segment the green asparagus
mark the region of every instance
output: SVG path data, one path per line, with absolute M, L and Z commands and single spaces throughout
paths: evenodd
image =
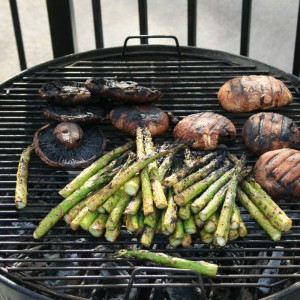
M 121 146 L 116 148 L 100 157 L 100 158 L 85 169 L 77 176 L 67 185 L 61 190 L 59 192 L 60 195 L 65 198 L 69 196 L 75 191 L 85 182 L 91 177 L 102 169 L 106 166 L 116 158 L 127 151 L 135 145 L 134 141 L 131 141 Z
M 237 198 L 240 203 L 244 206 L 249 213 L 256 221 L 268 234 L 274 241 L 277 241 L 281 239 L 281 231 L 274 227 L 269 220 L 249 198 L 245 192 L 240 188 L 238 188 L 237 193 Z
M 22 209 L 27 206 L 28 190 L 28 167 L 30 159 L 31 153 L 32 153 L 34 149 L 34 145 L 33 144 L 29 146 L 22 152 L 19 162 L 16 177 L 15 198 L 15 200 L 14 198 L 16 208 L 21 209 Z
M 145 250 L 121 250 L 115 255 L 121 257 L 131 258 L 133 257 L 152 261 L 153 262 L 165 265 L 171 267 L 183 269 L 188 269 L 199 272 L 204 275 L 211 276 L 216 276 L 218 269 L 218 265 L 209 263 L 202 261 L 191 261 L 184 259 L 167 255 L 163 253 L 155 253 Z

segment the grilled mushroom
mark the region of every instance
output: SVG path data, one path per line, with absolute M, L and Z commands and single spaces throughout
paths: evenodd
M 236 135 L 236 130 L 234 124 L 230 120 L 223 116 L 212 112 L 203 112 L 189 115 L 183 118 L 175 127 L 173 133 L 174 137 L 179 140 L 186 141 L 190 142 L 190 147 L 194 149 L 204 150 L 208 150 L 217 149 L 219 142 L 219 136 L 228 136 L 232 140 L 234 140 Z
M 64 122 L 57 124 L 49 124 L 42 127 L 35 133 L 33 143 L 34 141 L 35 150 L 39 157 L 48 165 L 56 167 L 67 167 L 71 168 L 88 166 L 100 156 L 105 148 L 106 142 L 102 132 L 98 126 L 88 126 L 86 125 L 81 127 L 77 124 L 69 122 Z
M 151 89 L 146 87 L 140 86 L 136 82 L 130 81 L 119 81 L 107 79 L 103 79 L 91 78 L 85 82 L 86 87 L 93 93 L 98 95 L 101 97 L 116 100 L 132 103 L 146 103 L 158 101 L 162 95 L 160 91 Z
M 107 111 L 103 106 L 97 105 L 91 105 L 85 106 L 81 105 L 73 106 L 65 106 L 53 105 L 49 104 L 42 112 L 48 118 L 55 120 L 59 122 L 74 122 L 78 123 L 95 122 L 99 122 L 105 119 Z
M 292 94 L 283 82 L 271 76 L 257 75 L 250 75 L 248 76 L 243 76 L 234 78 L 226 82 L 220 89 L 218 93 L 218 98 L 219 102 L 224 109 L 231 112 L 247 112 L 260 109 L 263 110 L 284 106 L 293 102 Z
M 267 153 L 262 154 L 256 163 L 253 172 L 255 181 L 259 183 L 271 196 L 277 199 L 279 198 L 294 199 L 299 199 L 300 195 L 300 151 L 293 149 L 286 148 L 282 149 L 265 152 Z
M 293 121 L 293 120 L 280 114 L 275 113 L 271 112 L 262 112 L 257 114 L 252 115 L 246 122 L 243 127 L 243 136 L 245 143 L 249 149 L 255 153 L 260 154 L 267 152 L 267 151 L 284 148 L 293 148 L 295 144 L 299 143 L 300 139 L 300 132 L 297 126 Z
M 123 105 L 112 110 L 110 114 L 110 118 L 113 125 L 117 128 L 130 135 L 135 136 L 137 127 L 146 127 L 151 131 L 152 136 L 156 136 L 161 134 L 165 132 L 168 128 L 169 124 L 169 119 L 167 115 L 160 109 L 154 106 L 150 105 Z
M 39 90 L 39 93 L 41 97 L 51 103 L 56 103 L 62 105 L 88 104 L 89 103 L 97 102 L 100 100 L 92 96 L 91 92 L 85 87 L 84 83 L 75 82 L 71 81 L 55 81 L 44 84 Z

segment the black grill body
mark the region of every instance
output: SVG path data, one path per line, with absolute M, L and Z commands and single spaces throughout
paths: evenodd
M 61 199 L 57 192 L 80 171 L 57 169 L 46 166 L 34 153 L 29 166 L 29 191 L 28 206 L 19 212 L 14 205 L 15 176 L 20 155 L 23 149 L 31 143 L 35 131 L 49 121 L 40 113 L 45 104 L 38 94 L 38 89 L 43 83 L 56 80 L 69 80 L 82 82 L 91 77 L 107 77 L 135 81 L 148 87 L 160 89 L 165 94 L 157 106 L 181 118 L 186 115 L 201 111 L 212 111 L 225 115 L 237 126 L 237 140 L 226 147 L 238 156 L 245 151 L 251 164 L 258 158 L 249 153 L 242 141 L 241 130 L 245 120 L 253 113 L 231 114 L 221 108 L 217 100 L 217 92 L 224 82 L 236 76 L 248 74 L 268 74 L 280 79 L 288 86 L 294 97 L 294 103 L 275 111 L 291 118 L 300 126 L 300 80 L 296 77 L 250 59 L 221 52 L 181 46 L 180 60 L 177 47 L 158 45 L 127 46 L 126 53 L 122 56 L 122 48 L 110 48 L 67 56 L 32 68 L 5 82 L 0 87 L 0 161 L 0 225 L 0 273 L 6 289 L 11 288 L 33 298 L 76 299 L 108 299 L 119 293 L 124 296 L 134 295 L 145 299 L 153 297 L 156 290 L 175 289 L 201 289 L 218 300 L 222 294 L 223 299 L 242 299 L 249 292 L 255 300 L 266 296 L 275 297 L 282 290 L 281 298 L 294 295 L 298 288 L 300 248 L 300 204 L 296 202 L 279 201 L 280 205 L 293 220 L 293 228 L 277 242 L 273 242 L 242 208 L 242 215 L 249 232 L 247 237 L 231 242 L 224 249 L 202 245 L 198 236 L 193 236 L 193 248 L 169 249 L 167 238 L 161 235 L 155 237 L 153 250 L 181 256 L 193 260 L 206 260 L 220 264 L 220 271 L 216 278 L 197 277 L 194 273 L 174 271 L 157 267 L 137 259 L 126 260 L 109 258 L 109 254 L 123 247 L 139 245 L 139 240 L 124 231 L 113 245 L 100 238 L 95 238 L 81 230 L 74 232 L 61 221 L 40 241 L 33 240 L 32 234 L 37 224 Z M 107 121 L 102 123 L 102 129 L 109 141 L 106 151 L 125 142 L 125 136 Z M 155 142 L 160 143 L 173 138 L 171 128 L 165 135 L 157 138 Z M 273 260 L 282 260 L 274 272 L 265 271 L 274 269 L 269 262 Z

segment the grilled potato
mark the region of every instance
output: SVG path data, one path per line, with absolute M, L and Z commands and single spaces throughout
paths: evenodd
M 255 165 L 253 172 L 254 172 L 254 178 L 269 194 L 275 198 L 284 198 L 289 199 L 296 198 L 300 196 L 300 151 L 293 149 L 287 148 L 275 150 L 264 153 L 258 160 Z
M 293 100 L 292 94 L 282 81 L 270 76 L 256 75 L 252 75 L 248 76 L 243 76 L 234 78 L 226 82 L 220 89 L 218 93 L 218 98 L 219 102 L 224 109 L 231 112 L 247 112 L 260 109 L 263 110 L 283 106 L 291 103 Z
M 285 148 L 293 148 L 295 144 L 299 143 L 300 139 L 300 132 L 297 126 L 293 121 L 293 120 L 280 114 L 275 113 L 271 112 L 262 112 L 253 115 L 247 120 L 243 127 L 243 132 L 242 132 L 245 144 L 251 151 L 257 154 L 262 154 L 268 151 Z
M 219 142 L 219 136 L 228 136 L 232 140 L 234 140 L 236 135 L 236 130 L 234 124 L 228 119 L 222 115 L 211 112 L 203 112 L 189 115 L 183 118 L 175 127 L 173 133 L 174 137 L 179 140 L 186 141 L 190 141 L 190 147 L 194 149 L 208 150 L 217 149 Z

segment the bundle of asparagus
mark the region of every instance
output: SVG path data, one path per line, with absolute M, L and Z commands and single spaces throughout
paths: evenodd
M 135 142 L 130 142 L 106 154 L 82 172 L 71 182 L 58 193 L 66 198 L 42 220 L 34 232 L 34 238 L 39 239 L 62 217 L 75 230 L 80 227 L 97 237 L 103 236 L 109 241 L 115 241 L 120 233 L 121 225 L 125 225 L 126 229 L 136 235 L 140 235 L 140 242 L 146 247 L 150 247 L 156 233 L 161 233 L 168 236 L 170 245 L 187 247 L 192 245 L 192 235 L 199 234 L 203 243 L 211 243 L 217 246 L 225 246 L 228 240 L 233 240 L 247 235 L 247 229 L 241 217 L 240 209 L 236 200 L 242 205 L 270 236 L 274 240 L 280 240 L 282 232 L 287 231 L 292 227 L 292 221 L 249 175 L 252 169 L 246 166 L 246 160 L 244 155 L 239 159 L 231 154 L 214 152 L 195 156 L 182 144 L 170 146 L 155 147 L 150 132 L 145 128 L 138 128 Z M 185 147 L 184 158 L 180 167 L 173 168 L 174 154 Z M 129 156 L 125 164 L 119 165 L 126 154 L 136 144 L 136 158 Z

